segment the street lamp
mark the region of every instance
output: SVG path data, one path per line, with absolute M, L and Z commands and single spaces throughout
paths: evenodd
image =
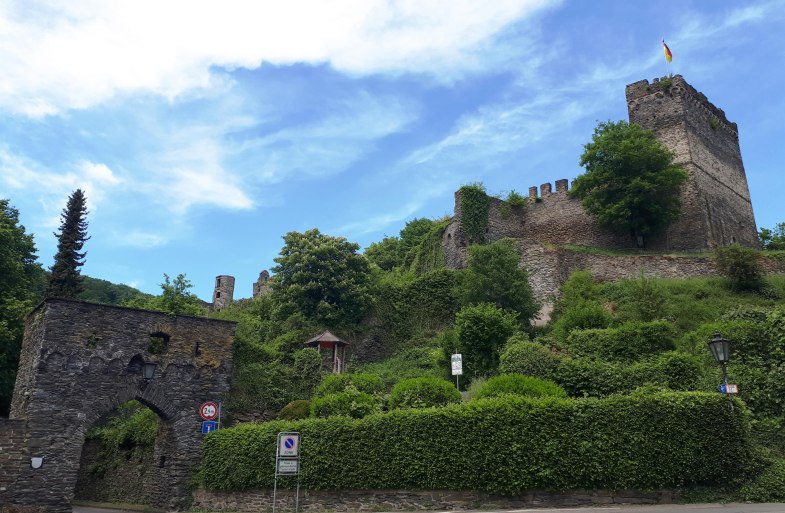
M 157 367 L 157 364 L 152 362 L 145 362 L 143 365 L 143 375 L 145 380 L 149 381 L 153 379 L 155 371 Z
M 728 395 L 728 385 L 726 365 L 729 360 L 730 352 L 730 341 L 723 338 L 719 332 L 715 332 L 714 336 L 708 343 L 709 348 L 716 362 L 721 365 L 724 385 L 724 392 L 730 402 L 730 395 Z M 733 408 L 732 401 L 731 404 L 731 409 Z

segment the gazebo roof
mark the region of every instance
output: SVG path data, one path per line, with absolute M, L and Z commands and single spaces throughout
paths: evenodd
M 309 346 L 318 346 L 320 343 L 325 342 L 335 343 L 339 345 L 348 345 L 349 343 L 341 339 L 334 335 L 329 331 L 325 331 L 320 334 L 310 339 L 303 344 Z

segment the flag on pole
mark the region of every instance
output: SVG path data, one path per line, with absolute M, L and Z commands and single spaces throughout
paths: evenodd
M 668 63 L 672 62 L 672 53 L 663 38 L 662 42 L 665 58 Z

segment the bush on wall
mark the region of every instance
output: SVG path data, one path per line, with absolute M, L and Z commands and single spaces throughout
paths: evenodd
M 309 489 L 459 489 L 515 494 L 534 489 L 560 490 L 581 488 L 644 489 L 722 483 L 745 471 L 750 460 L 749 426 L 746 411 L 740 401 L 732 411 L 722 395 L 699 393 L 662 393 L 597 400 L 509 397 L 476 401 L 444 408 L 399 410 L 354 421 L 341 417 L 240 426 L 211 433 L 204 438 L 201 479 L 208 489 L 237 490 L 272 487 L 277 432 L 298 430 L 303 435 L 301 485 Z

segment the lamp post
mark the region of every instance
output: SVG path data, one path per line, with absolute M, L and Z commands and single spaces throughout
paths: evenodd
M 156 363 L 150 362 L 145 362 L 143 365 L 143 375 L 144 379 L 148 382 L 153 379 L 157 365 Z
M 708 343 L 709 348 L 716 362 L 720 364 L 722 370 L 724 386 L 724 392 L 729 401 L 731 409 L 733 409 L 733 405 L 728 392 L 728 385 L 726 365 L 729 360 L 730 350 L 730 341 L 723 338 L 719 332 L 715 332 L 714 336 Z

